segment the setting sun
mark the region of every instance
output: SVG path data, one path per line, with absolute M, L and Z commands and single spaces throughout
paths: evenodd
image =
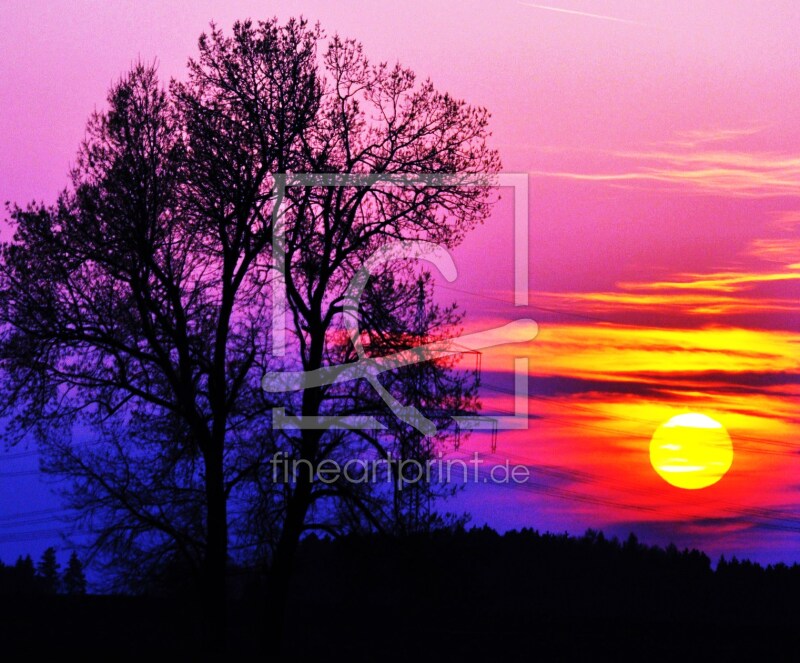
M 710 486 L 718 482 L 731 466 L 733 458 L 733 447 L 729 436 L 723 425 L 708 416 L 696 413 L 685 413 L 673 417 L 659 427 L 653 435 L 650 445 L 650 460 L 655 471 L 666 481 L 674 486 L 685 489 L 698 489 Z

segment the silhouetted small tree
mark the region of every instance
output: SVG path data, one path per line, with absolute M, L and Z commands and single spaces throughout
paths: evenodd
M 62 577 L 62 583 L 63 591 L 68 595 L 85 595 L 87 584 L 82 562 L 75 551 L 73 550 L 68 561 L 67 566 Z
M 15 563 L 14 567 L 10 569 L 13 573 L 10 586 L 13 593 L 28 594 L 32 594 L 38 592 L 38 586 L 35 565 L 31 556 L 28 554 L 24 556 L 19 556 Z
M 60 565 L 57 560 L 56 552 L 55 548 L 51 546 L 45 550 L 37 567 L 37 574 L 41 581 L 42 591 L 48 594 L 54 594 L 58 592 L 60 588 L 60 578 L 59 573 Z
M 19 576 L 32 579 L 35 575 L 35 567 L 31 557 L 28 553 L 25 557 L 19 556 L 14 567 Z

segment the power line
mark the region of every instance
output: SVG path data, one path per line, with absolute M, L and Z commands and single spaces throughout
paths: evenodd
M 18 477 L 38 475 L 42 475 L 41 471 L 37 469 L 32 470 L 24 470 L 5 472 L 0 473 L 0 478 L 14 478 Z
M 27 518 L 53 514 L 66 514 L 70 513 L 70 510 L 61 508 L 47 508 L 31 511 L 0 515 L 0 523 L 16 520 L 23 520 Z
M 38 518 L 33 518 L 16 522 L 8 522 L 0 523 L 0 530 L 5 529 L 10 529 L 22 527 L 27 527 L 33 525 L 63 521 L 66 519 L 62 516 L 45 516 Z
M 9 453 L 0 453 L 0 461 L 5 460 L 9 460 L 9 461 L 27 457 L 38 456 L 40 452 L 37 450 L 28 450 L 28 451 Z
M 63 529 L 54 529 L 49 529 L 35 530 L 4 534 L 0 534 L 0 544 L 46 539 L 60 538 L 69 535 L 87 533 L 87 530 L 81 530 L 68 532 Z
M 631 323 L 625 323 L 587 314 L 556 308 L 545 307 L 531 304 L 526 305 L 518 308 L 526 308 L 554 314 L 563 315 L 571 317 L 627 327 L 646 328 L 644 325 L 639 325 Z M 514 305 L 510 301 L 476 292 L 438 283 L 436 287 L 473 296 L 487 300 L 501 303 L 510 306 Z

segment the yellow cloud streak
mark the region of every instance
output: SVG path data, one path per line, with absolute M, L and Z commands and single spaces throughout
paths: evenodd
M 649 282 L 622 282 L 618 284 L 621 288 L 629 290 L 704 290 L 724 292 L 735 292 L 747 289 L 759 283 L 782 281 L 800 280 L 800 272 L 757 273 L 725 272 L 706 274 L 693 274 L 677 275 L 681 280 L 676 280 Z
M 567 376 L 591 379 L 627 379 L 641 373 L 661 374 L 721 371 L 733 373 L 746 372 L 800 372 L 800 334 L 794 333 L 733 328 L 665 329 L 615 326 L 603 324 L 581 325 L 549 325 L 542 325 L 538 339 L 522 347 L 510 345 L 485 353 L 483 367 L 508 370 L 513 356 L 530 356 L 531 373 L 544 376 Z
M 561 293 L 537 292 L 534 297 L 554 302 L 565 311 L 574 310 L 577 305 L 581 311 L 596 314 L 612 314 L 620 312 L 639 311 L 646 307 L 658 308 L 660 313 L 677 313 L 683 315 L 726 315 L 775 312 L 800 312 L 800 302 L 794 299 L 772 298 L 755 298 L 699 293 L 596 292 L 578 293 Z

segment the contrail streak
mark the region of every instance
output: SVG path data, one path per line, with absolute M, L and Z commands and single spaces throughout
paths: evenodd
M 567 9 L 518 1 L 518 4 L 529 7 L 556 12 L 593 18 L 610 21 L 629 24 L 644 25 L 648 25 L 638 21 L 603 15 Z

